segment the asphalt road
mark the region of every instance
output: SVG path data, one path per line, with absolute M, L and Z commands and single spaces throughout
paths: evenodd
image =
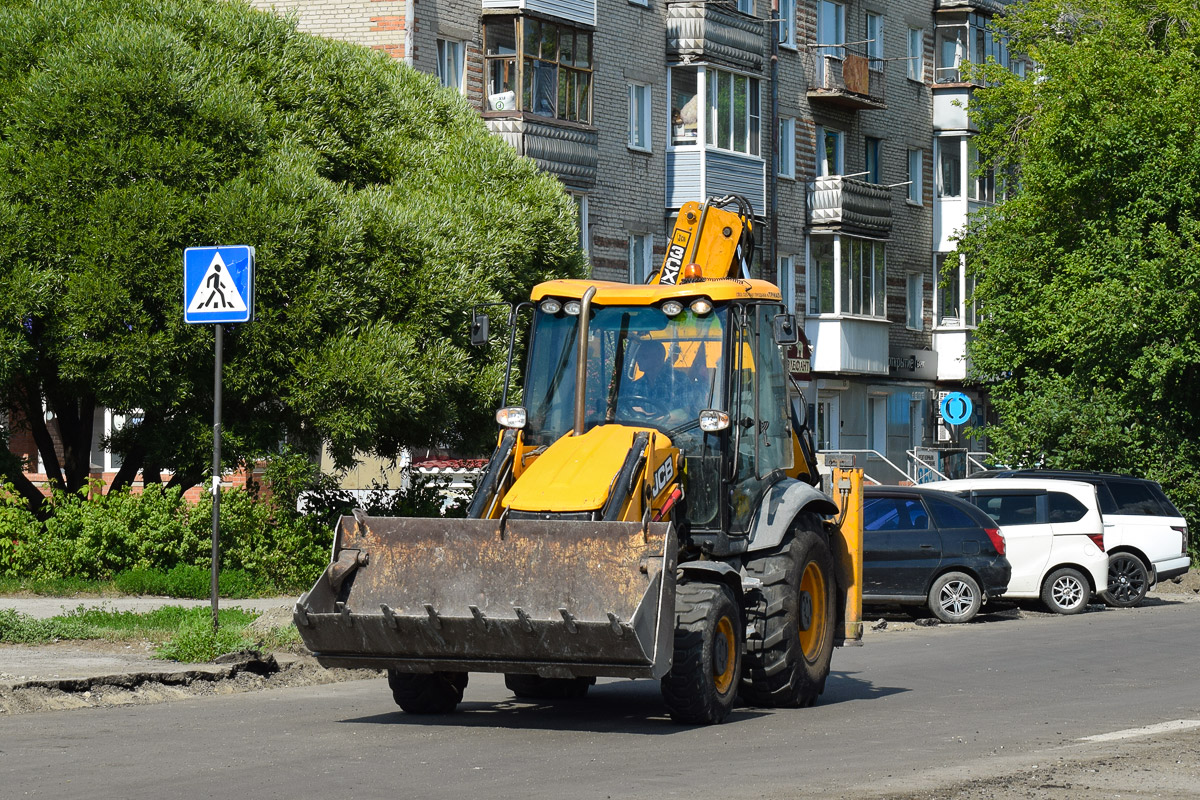
M 813 709 L 776 711 L 740 709 L 721 727 L 683 728 L 666 719 L 655 682 L 603 680 L 585 700 L 551 707 L 514 702 L 498 676 L 473 675 L 460 714 L 435 719 L 407 716 L 394 707 L 384 679 L 184 700 L 147 706 L 55 712 L 0 718 L 0 797 L 89 798 L 514 798 L 737 797 L 888 797 L 947 786 L 956 782 L 1114 754 L 1139 734 L 1121 734 L 1113 741 L 1085 741 L 1089 737 L 1168 722 L 1185 732 L 1200 717 L 1200 603 L 1163 599 L 1139 609 L 1094 611 L 1075 617 L 986 615 L 970 625 L 871 632 L 864 647 L 837 650 L 827 692 Z

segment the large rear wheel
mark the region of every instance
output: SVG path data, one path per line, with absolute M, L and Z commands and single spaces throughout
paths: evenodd
M 436 672 L 429 674 L 399 672 L 395 670 L 388 670 L 388 679 L 395 701 L 405 712 L 415 714 L 443 714 L 453 712 L 461 701 L 468 682 L 468 674 L 464 672 Z
M 1149 587 L 1149 575 L 1146 567 L 1138 557 L 1129 553 L 1121 553 L 1110 556 L 1107 590 L 1102 597 L 1110 607 L 1125 608 L 1136 606 L 1143 600 Z
M 745 566 L 748 574 L 762 580 L 761 599 L 751 606 L 750 625 L 746 648 L 746 664 L 740 691 L 744 700 L 753 705 L 765 707 L 809 707 L 824 690 L 831 662 L 836 614 L 834 573 L 831 553 L 816 516 L 806 514 L 799 518 L 792 538 L 777 551 L 748 559 Z
M 661 691 L 672 718 L 680 722 L 696 724 L 712 724 L 724 721 L 734 706 L 741 669 L 743 642 L 743 623 L 731 590 L 723 585 L 700 583 L 682 583 L 677 587 L 674 656 L 671 671 L 661 680 Z

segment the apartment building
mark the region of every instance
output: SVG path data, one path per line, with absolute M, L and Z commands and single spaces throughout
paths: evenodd
M 683 202 L 732 193 L 747 197 L 755 211 L 759 235 L 754 274 L 776 281 L 803 322 L 809 346 L 794 362 L 820 450 L 854 452 L 876 479 L 890 483 L 914 476 L 913 454 L 957 442 L 936 414 L 940 393 L 964 389 L 966 342 L 974 325 L 968 277 L 945 257 L 969 210 L 994 200 L 995 180 L 975 179 L 965 101 L 973 87 L 962 80 L 961 63 L 987 56 L 1010 58 L 988 24 L 1006 0 L 358 0 L 254 0 L 258 6 L 296 15 L 300 29 L 378 49 L 460 90 L 492 131 L 560 180 L 579 208 L 580 241 L 597 279 L 643 282 L 662 259 L 673 214 Z M 986 399 L 968 387 L 981 414 Z

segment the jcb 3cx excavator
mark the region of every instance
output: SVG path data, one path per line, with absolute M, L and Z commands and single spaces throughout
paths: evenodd
M 659 679 L 670 716 L 685 723 L 720 723 L 739 698 L 756 707 L 809 707 L 824 690 L 834 645 L 861 638 L 861 471 L 833 470 L 833 499 L 822 492 L 801 402 L 789 402 L 781 347 L 797 341 L 798 331 L 775 286 L 745 274 L 753 243 L 749 205 L 730 196 L 681 208 L 663 264 L 647 285 L 581 280 L 555 280 L 535 286 L 521 405 L 499 410 L 499 442 L 470 505 L 468 520 L 344 516 L 336 532 L 331 565 L 296 605 L 293 616 L 304 643 L 325 666 L 386 668 L 395 701 L 409 713 L 450 713 L 462 699 L 469 672 L 500 672 L 518 698 L 582 697 L 599 676 Z M 472 339 L 486 343 L 486 315 L 475 314 Z

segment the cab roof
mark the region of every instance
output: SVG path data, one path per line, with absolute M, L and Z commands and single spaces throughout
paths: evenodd
M 531 300 L 535 303 L 547 297 L 580 299 L 589 287 L 594 286 L 597 290 L 591 302 L 602 305 L 652 305 L 671 298 L 686 299 L 706 297 L 714 302 L 743 300 L 771 300 L 782 301 L 780 290 L 774 285 L 766 281 L 755 279 L 716 279 L 676 285 L 662 284 L 631 284 L 618 282 L 586 280 L 555 280 L 536 284 L 531 293 Z

